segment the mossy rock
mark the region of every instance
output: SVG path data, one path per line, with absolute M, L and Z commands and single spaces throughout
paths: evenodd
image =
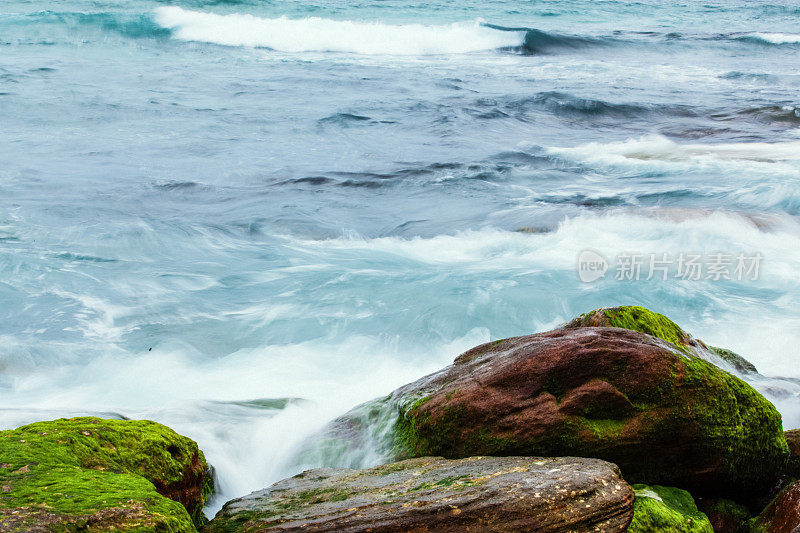
M 12 490 L 9 494 L 0 493 L 0 506 L 4 507 L 24 505 L 24 500 L 10 479 L 18 472 L 35 471 L 36 475 L 26 482 L 26 487 L 33 487 L 36 480 L 53 481 L 44 473 L 69 472 L 75 475 L 75 482 L 80 488 L 85 475 L 108 474 L 101 478 L 107 483 L 121 483 L 120 488 L 132 479 L 140 480 L 159 498 L 167 500 L 157 504 L 172 507 L 171 501 L 180 503 L 196 525 L 204 523 L 202 508 L 213 489 L 212 475 L 203 455 L 195 442 L 158 423 L 144 420 L 108 420 L 91 417 L 81 417 L 28 424 L 19 428 L 0 432 L 0 458 L 4 483 L 8 482 Z M 82 497 L 75 501 L 92 503 L 88 508 L 57 507 L 66 514 L 86 515 L 99 509 L 88 499 Z M 140 499 L 143 489 L 139 481 L 131 487 L 131 495 L 125 501 L 134 502 L 142 513 L 148 508 Z M 90 493 L 91 483 L 87 485 L 79 490 L 81 494 Z M 30 503 L 38 503 L 35 490 L 28 493 L 33 499 Z M 57 476 L 61 485 L 68 482 L 65 476 Z M 150 494 L 147 501 L 157 502 Z M 114 482 L 114 475 L 123 476 Z
M 758 373 L 757 368 L 742 356 L 728 349 L 711 346 L 708 346 L 709 350 L 730 365 L 737 371 L 743 374 L 754 374 Z
M 656 485 L 648 485 L 638 484 L 633 486 L 636 494 L 634 504 L 634 517 L 628 528 L 628 533 L 654 533 L 658 532 L 683 533 L 715 533 L 707 516 L 698 509 L 690 493 L 681 489 Z
M 724 499 L 711 498 L 697 500 L 698 507 L 708 518 L 715 533 L 750 533 L 751 528 L 750 523 L 752 517 L 748 508 L 730 500 Z
M 787 475 L 794 479 L 800 479 L 800 429 L 793 429 L 785 432 L 784 435 L 790 451 L 790 455 L 787 467 Z
M 576 456 L 601 458 L 619 465 L 628 482 L 653 483 L 687 489 L 698 496 L 723 497 L 745 502 L 766 495 L 783 472 L 789 454 L 779 411 L 750 385 L 707 360 L 709 349 L 664 316 L 637 306 L 592 311 L 553 331 L 487 343 L 462 353 L 449 367 L 400 388 L 388 396 L 358 407 L 332 423 L 306 450 L 317 452 L 317 464 L 348 466 L 326 461 L 328 449 L 348 449 L 348 456 L 364 456 L 378 449 L 386 461 L 425 456 L 456 458 L 475 456 Z
M 567 328 L 588 327 L 615 327 L 639 332 L 665 341 L 685 352 L 690 352 L 693 346 L 697 346 L 700 344 L 668 317 L 640 306 L 621 306 L 610 308 L 602 308 L 585 313 L 569 322 L 563 327 Z
M 99 471 L 68 465 L 30 464 L 18 469 L 0 467 L 0 482 L 2 489 L 0 496 L 0 530 L 12 532 L 35 531 L 117 531 L 190 533 L 196 530 L 185 508 L 179 503 L 159 494 L 152 483 L 137 475 Z

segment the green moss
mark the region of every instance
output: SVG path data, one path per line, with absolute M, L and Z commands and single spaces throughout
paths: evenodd
M 731 365 L 738 371 L 746 374 L 757 373 L 757 370 L 755 366 L 740 355 L 730 350 L 723 348 L 708 346 L 709 350 L 724 360 Z
M 31 464 L 39 465 L 38 470 L 70 467 L 114 474 L 132 474 L 144 478 L 149 485 L 167 496 L 178 498 L 173 492 L 182 490 L 187 481 L 201 484 L 200 494 L 187 509 L 197 524 L 203 523 L 202 506 L 213 490 L 213 483 L 203 456 L 195 442 L 158 423 L 142 420 L 107 420 L 90 417 L 76 418 L 34 423 L 15 429 L 0 432 L 0 456 L 5 467 L 0 473 L 4 478 L 14 471 Z
M 598 441 L 612 441 L 619 437 L 626 424 L 625 420 L 605 419 L 590 419 L 582 417 L 578 420 L 594 433 Z
M 194 532 L 195 528 L 186 510 L 181 504 L 160 495 L 151 483 L 137 475 L 106 472 L 86 469 L 71 465 L 42 465 L 30 464 L 11 472 L 4 468 L 2 479 L 4 490 L 0 495 L 0 519 L 4 524 L 4 531 L 26 531 L 43 523 L 50 523 L 48 529 L 52 531 L 106 531 L 114 529 L 121 531 L 131 531 Z
M 653 312 L 643 307 L 637 306 L 623 306 L 603 310 L 611 326 L 639 332 L 658 338 L 672 344 L 684 352 L 688 352 L 686 333 L 680 327 L 667 317 L 661 314 Z
M 712 526 L 705 514 L 698 510 L 692 497 L 688 492 L 680 489 L 655 485 L 633 485 L 636 494 L 634 505 L 634 517 L 628 529 L 628 533 L 647 533 L 660 532 L 683 533 L 713 533 Z
M 775 407 L 751 386 L 740 379 L 719 369 L 712 364 L 694 355 L 685 364 L 687 385 L 695 390 L 699 400 L 691 405 L 687 414 L 695 419 L 706 446 L 724 450 L 727 460 L 724 466 L 730 479 L 746 484 L 763 479 L 765 473 L 776 472 L 784 465 L 789 455 L 788 445 L 782 431 L 782 419 Z
M 751 533 L 750 523 L 751 519 L 751 513 L 746 507 L 730 500 L 724 499 L 714 499 L 701 502 L 700 508 L 709 518 L 714 526 L 720 526 L 720 530 L 732 533 Z
M 449 476 L 440 480 L 428 482 L 424 482 L 413 488 L 408 492 L 446 488 L 458 489 L 479 484 L 474 480 L 465 474 L 460 476 Z

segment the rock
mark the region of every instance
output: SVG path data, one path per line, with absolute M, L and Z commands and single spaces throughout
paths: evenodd
M 107 420 L 89 417 L 82 417 L 29 424 L 16 429 L 0 432 L 0 481 L 4 488 L 0 496 L 0 531 L 26 530 L 34 524 L 46 530 L 63 528 L 68 524 L 89 524 L 101 530 L 112 527 L 141 530 L 164 527 L 171 531 L 194 531 L 194 525 L 203 523 L 202 507 L 214 488 L 209 468 L 195 442 L 158 423 L 141 420 Z
M 698 507 L 707 517 L 715 533 L 750 533 L 750 525 L 751 515 L 747 507 L 738 504 L 730 500 L 713 498 L 711 499 L 703 499 L 698 501 Z
M 639 306 L 622 306 L 618 307 L 598 309 L 582 315 L 561 327 L 568 328 L 592 326 L 607 327 L 616 327 L 647 334 L 666 341 L 683 351 L 692 353 L 713 363 L 723 368 L 730 368 L 741 374 L 758 374 L 755 366 L 740 355 L 728 349 L 710 346 L 693 337 L 682 329 L 667 317 Z
M 778 495 L 766 508 L 755 521 L 752 531 L 760 533 L 786 533 L 800 531 L 800 481 L 795 481 L 783 489 Z
M 757 374 L 758 372 L 756 367 L 739 354 L 727 349 L 710 346 L 708 346 L 710 351 L 728 363 L 737 371 L 742 374 Z
M 634 516 L 629 528 L 628 533 L 647 533 L 660 532 L 683 533 L 715 533 L 707 516 L 698 510 L 692 497 L 688 492 L 680 489 L 655 485 L 634 485 L 635 495 Z
M 0 495 L 0 532 L 119 531 L 192 533 L 196 530 L 185 508 L 179 503 L 158 494 L 153 485 L 142 477 L 130 474 L 106 472 L 64 465 L 60 466 L 30 464 L 28 468 L 10 472 L 5 469 L 0 470 L 0 476 L 12 489 Z
M 790 454 L 787 469 L 788 475 L 793 478 L 800 478 L 800 429 L 794 429 L 785 432 L 784 435 L 788 445 Z
M 748 501 L 749 497 L 768 491 L 783 469 L 788 452 L 778 411 L 767 400 L 746 383 L 705 360 L 696 353 L 704 347 L 663 316 L 638 308 L 621 314 L 591 312 L 555 331 L 487 343 L 461 354 L 451 366 L 397 390 L 387 397 L 362 405 L 332 424 L 315 449 L 311 446 L 304 456 L 317 453 L 326 460 L 334 449 L 365 450 L 380 448 L 388 458 L 440 455 L 451 459 L 479 455 L 583 456 L 604 459 L 619 465 L 627 481 L 654 483 L 685 488 L 696 494 Z M 655 333 L 658 337 L 626 329 L 591 325 L 610 318 L 624 317 L 615 323 Z M 351 453 L 354 461 L 363 460 L 356 451 Z
M 369 531 L 373 533 L 434 531 L 440 533 L 469 531 L 522 532 L 624 532 L 633 516 L 633 491 L 620 477 L 616 466 L 596 459 L 511 457 L 501 458 L 475 457 L 457 460 L 427 457 L 399 462 L 365 470 L 337 469 L 315 469 L 279 482 L 266 489 L 228 502 L 206 528 L 209 533 L 271 531 L 358 532 Z
M 611 327 L 640 332 L 665 341 L 685 352 L 690 352 L 692 348 L 705 348 L 705 345 L 684 331 L 680 327 L 667 317 L 639 306 L 622 306 L 610 308 L 602 308 L 585 313 L 562 326 L 565 329 L 570 329 L 586 327 Z

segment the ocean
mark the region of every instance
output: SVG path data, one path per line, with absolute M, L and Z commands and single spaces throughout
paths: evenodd
M 764 377 L 746 377 L 780 409 L 787 429 L 800 426 L 800 267 L 800 7 L 795 1 L 437 0 L 422 4 L 396 0 L 48 0 L 3 0 L 0 17 L 0 427 L 81 414 L 158 420 L 195 439 L 217 471 L 219 494 L 208 510 L 315 464 L 298 464 L 296 449 L 328 421 L 354 406 L 449 364 L 457 354 L 482 342 L 549 329 L 583 312 L 603 306 L 637 304 L 665 314 L 706 343 L 733 349 L 753 362 Z M 600 278 L 583 279 L 579 257 L 595 258 Z M 682 268 L 692 256 L 704 270 L 696 276 Z M 736 271 L 743 258 L 756 268 Z

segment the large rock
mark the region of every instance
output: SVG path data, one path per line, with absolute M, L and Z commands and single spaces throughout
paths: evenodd
M 751 515 L 748 508 L 729 500 L 711 498 L 698 500 L 698 507 L 708 518 L 715 533 L 750 533 L 751 529 L 750 525 Z
M 634 517 L 627 532 L 632 533 L 650 533 L 659 532 L 682 533 L 715 533 L 707 516 L 698 509 L 691 495 L 686 491 L 671 487 L 640 485 L 634 485 L 635 494 Z
M 788 475 L 794 478 L 800 478 L 800 429 L 794 429 L 785 432 L 785 437 L 789 448 L 790 454 L 787 469 Z
M 145 420 L 129 421 L 85 417 L 34 423 L 0 433 L 0 531 L 26 530 L 37 527 L 44 531 L 88 527 L 103 531 L 112 528 L 144 531 L 150 528 L 172 531 L 194 531 L 194 524 L 203 523 L 202 507 L 213 489 L 211 474 L 202 453 L 195 442 L 160 424 Z
M 436 455 L 452 458 L 480 455 L 571 455 L 600 458 L 619 464 L 627 481 L 653 483 L 684 488 L 696 494 L 744 500 L 768 490 L 783 469 L 788 453 L 778 410 L 749 385 L 706 360 L 706 347 L 666 318 L 641 308 L 617 308 L 589 313 L 557 330 L 483 344 L 460 355 L 450 367 L 398 389 L 388 397 L 360 406 L 331 425 L 328 432 L 304 455 L 321 454 L 314 459 L 325 461 L 347 448 L 355 463 L 366 458 L 351 450 L 381 449 L 388 458 Z M 625 329 L 594 324 L 624 325 Z
M 800 530 L 800 481 L 796 481 L 783 489 L 778 495 L 766 508 L 756 520 L 751 531 L 758 533 L 793 533 Z
M 499 458 L 474 457 L 460 460 L 433 458 L 413 459 L 365 470 L 335 469 L 310 470 L 245 497 L 228 502 L 207 527 L 208 532 L 360 532 L 369 531 L 374 533 L 435 531 L 440 533 L 472 531 L 515 532 L 624 532 L 632 518 L 634 492 L 620 477 L 616 466 L 596 459 L 511 457 Z

